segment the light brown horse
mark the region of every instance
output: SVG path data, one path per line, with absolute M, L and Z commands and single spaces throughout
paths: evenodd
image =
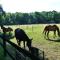
M 54 32 L 54 37 L 56 37 L 56 30 L 58 32 L 58 36 L 60 36 L 59 27 L 56 25 L 47 25 L 44 29 L 43 33 L 44 33 L 46 38 L 46 35 L 48 39 L 49 37 L 49 32 L 52 31 Z

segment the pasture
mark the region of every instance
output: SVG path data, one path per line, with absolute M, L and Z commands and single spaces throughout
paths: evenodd
M 50 33 L 49 36 L 52 40 L 53 38 L 53 41 L 46 40 L 44 37 L 44 34 L 42 33 L 44 29 L 44 27 L 48 24 L 37 24 L 33 25 L 15 25 L 9 26 L 13 28 L 13 32 L 12 32 L 14 35 L 14 31 L 16 28 L 20 28 L 24 30 L 29 37 L 29 38 L 33 38 L 32 42 L 32 46 L 36 47 L 44 51 L 45 53 L 45 57 L 49 59 L 47 60 L 60 60 L 60 42 L 58 41 L 54 41 L 60 39 L 60 37 L 56 36 L 54 40 L 53 36 L 53 32 Z M 17 44 L 17 43 L 15 38 L 10 40 L 16 44 Z M 57 25 L 59 28 L 60 30 L 60 25 L 58 23 Z

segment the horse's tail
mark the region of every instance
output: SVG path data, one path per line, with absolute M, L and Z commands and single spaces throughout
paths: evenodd
M 60 31 L 58 29 L 58 35 L 60 38 Z

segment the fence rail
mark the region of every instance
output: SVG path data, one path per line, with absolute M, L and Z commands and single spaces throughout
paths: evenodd
M 4 35 L 3 39 L 2 37 L 2 42 L 0 42 L 0 45 L 2 45 L 4 50 L 4 55 L 6 56 L 7 53 L 11 58 L 13 60 L 44 60 L 44 51 L 43 54 L 43 58 L 42 59 L 37 56 L 36 56 L 32 54 L 28 51 L 24 49 L 21 48 L 14 43 L 10 41 L 11 40 L 4 38 L 7 36 Z M 12 50 L 13 52 L 14 50 L 14 54 L 11 54 L 11 52 Z M 11 46 L 11 51 L 10 51 L 10 49 L 8 49 L 11 45 L 12 47 Z M 13 57 L 13 55 L 14 55 L 14 56 Z

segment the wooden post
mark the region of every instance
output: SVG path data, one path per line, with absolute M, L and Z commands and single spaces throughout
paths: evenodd
M 6 56 L 6 37 L 4 32 L 3 35 L 3 46 L 4 52 L 4 56 Z
M 44 54 L 44 50 L 43 53 L 43 60 L 45 60 Z

